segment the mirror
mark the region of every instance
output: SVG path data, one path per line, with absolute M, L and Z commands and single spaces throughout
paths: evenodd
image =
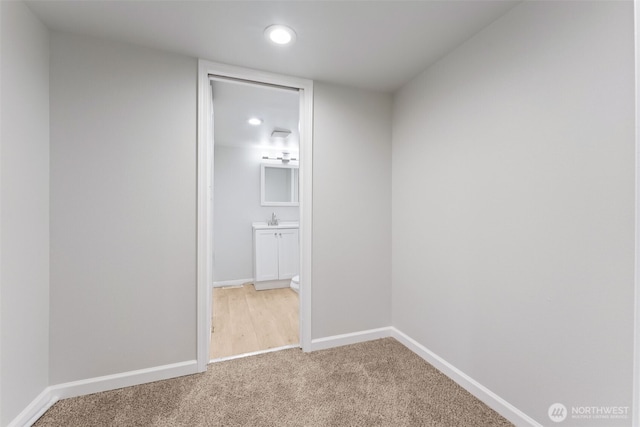
M 299 206 L 298 193 L 298 166 L 285 164 L 261 164 L 261 206 Z

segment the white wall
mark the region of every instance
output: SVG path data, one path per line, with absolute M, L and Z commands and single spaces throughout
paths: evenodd
M 1 295 L 0 322 L 1 327 L 0 356 L 0 425 L 5 426 L 13 419 L 48 385 L 49 375 L 49 135 L 49 35 L 47 30 L 22 2 L 4 2 L 0 3 L 1 27 L 1 111 L 0 138 L 2 142 L 0 162 L 0 273 Z
M 267 221 L 273 212 L 282 221 L 299 221 L 299 207 L 264 207 L 260 205 L 260 166 L 262 162 L 262 151 L 258 149 L 234 147 L 216 145 L 214 159 L 214 249 L 215 253 L 214 264 L 214 281 L 239 280 L 253 277 L 253 257 L 252 222 Z
M 522 3 L 403 88 L 395 98 L 393 124 L 393 325 L 544 425 L 550 425 L 547 409 L 555 401 L 570 406 L 631 406 L 633 321 L 634 221 L 634 80 L 633 11 L 631 2 L 530 2 Z M 561 425 L 629 425 L 631 420 L 567 421 Z
M 196 359 L 196 82 L 197 64 L 195 59 L 91 38 L 54 34 L 52 38 L 51 81 L 51 380 L 53 384 Z
M 313 212 L 312 339 L 388 326 L 391 319 L 391 252 L 391 211 L 390 207 L 391 189 L 391 95 L 375 93 L 319 82 L 314 84 Z

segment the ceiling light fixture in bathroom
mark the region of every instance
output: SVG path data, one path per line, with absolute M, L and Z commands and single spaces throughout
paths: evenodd
M 254 126 L 258 126 L 258 125 L 262 124 L 263 121 L 261 119 L 254 117 L 253 117 L 248 120 L 248 123 Z
M 296 39 L 296 34 L 294 30 L 289 27 L 282 25 L 271 25 L 265 29 L 264 33 L 266 38 L 272 42 L 279 45 L 285 45 L 293 43 Z

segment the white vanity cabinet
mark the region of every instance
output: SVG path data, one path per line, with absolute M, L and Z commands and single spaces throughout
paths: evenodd
M 298 274 L 299 264 L 299 230 L 292 225 L 283 224 L 278 226 L 267 226 L 260 223 L 254 223 L 253 227 L 254 259 L 254 285 L 257 290 L 261 290 L 288 287 L 291 278 Z

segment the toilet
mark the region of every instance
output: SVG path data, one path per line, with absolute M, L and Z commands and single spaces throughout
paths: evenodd
M 291 279 L 290 286 L 295 292 L 299 292 L 300 285 L 299 282 L 299 275 L 296 275 Z

